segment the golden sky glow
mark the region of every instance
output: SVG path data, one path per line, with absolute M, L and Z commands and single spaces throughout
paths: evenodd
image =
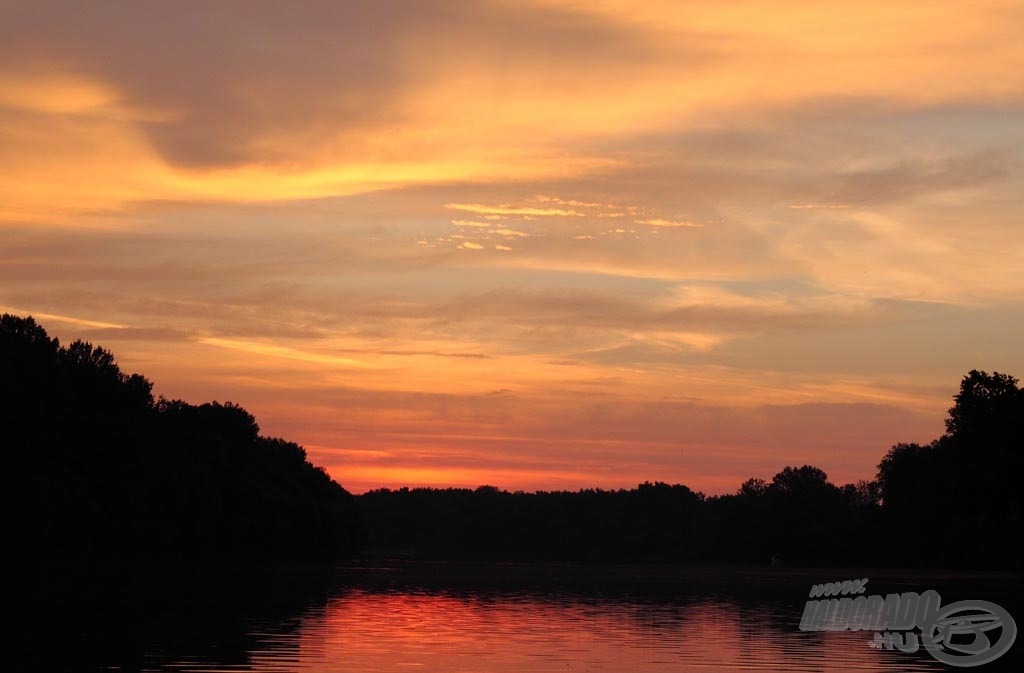
M 868 478 L 888 445 L 936 437 L 960 376 L 972 367 L 1024 375 L 1024 239 L 1020 193 L 1024 193 L 1024 6 L 1017 2 L 621 2 L 617 0 L 502 2 L 384 0 L 372 3 L 0 3 L 0 309 L 33 315 L 62 340 L 84 337 L 113 349 L 126 369 L 143 373 L 169 398 L 235 400 L 255 413 L 266 433 L 300 441 L 345 486 L 357 491 L 381 485 L 490 483 L 509 488 L 628 486 L 644 479 L 680 482 L 711 492 L 731 491 L 748 476 L 768 477 L 786 464 L 816 463 L 839 481 Z

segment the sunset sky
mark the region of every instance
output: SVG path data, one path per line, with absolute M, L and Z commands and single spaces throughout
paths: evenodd
M 113 350 L 124 370 L 145 374 L 166 397 L 237 402 L 255 414 L 264 433 L 297 441 L 344 486 L 357 493 L 377 486 L 491 484 L 512 490 L 632 486 L 644 480 L 678 482 L 709 493 L 733 492 L 747 477 L 769 478 L 786 465 L 815 464 L 839 483 L 869 478 L 892 443 L 936 438 L 961 376 L 973 368 L 1024 375 L 1024 2 L 1014 1 L 481 1 L 57 3 L 0 1 L 0 311 L 31 315 L 63 342 L 82 337 Z

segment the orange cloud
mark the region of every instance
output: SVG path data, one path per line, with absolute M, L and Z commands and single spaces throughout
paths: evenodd
M 266 431 L 307 442 L 347 486 L 497 482 L 508 487 L 625 486 L 653 477 L 730 490 L 746 476 L 769 476 L 786 462 L 819 463 L 837 478 L 867 478 L 888 443 L 935 437 L 957 377 L 972 366 L 1022 373 L 1024 262 L 1020 215 L 1024 45 L 1018 37 L 1022 8 L 1013 2 L 797 2 L 572 0 L 310 3 L 301 14 L 273 1 L 255 0 L 239 11 L 200 5 L 87 7 L 71 22 L 59 2 L 0 6 L 0 304 L 35 315 L 63 339 L 83 337 L 112 348 L 126 367 L 155 379 L 159 393 L 191 399 L 234 399 L 255 411 Z

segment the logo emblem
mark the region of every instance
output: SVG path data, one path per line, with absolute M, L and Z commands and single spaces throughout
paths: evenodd
M 934 658 L 951 666 L 972 667 L 987 663 L 999 657 L 1009 649 L 1016 637 L 1016 625 L 1011 615 L 999 605 L 991 602 L 979 601 L 960 601 L 944 606 L 937 611 L 932 621 L 922 629 L 922 640 L 925 647 Z

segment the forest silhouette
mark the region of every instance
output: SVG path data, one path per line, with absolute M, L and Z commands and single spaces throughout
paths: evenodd
M 15 555 L 203 557 L 255 553 L 266 557 L 330 555 L 354 551 L 358 542 L 354 497 L 306 459 L 305 450 L 292 442 L 260 436 L 254 417 L 238 405 L 214 402 L 198 405 L 152 397 L 152 384 L 141 375 L 122 373 L 110 352 L 80 340 L 63 347 L 32 319 L 4 314 L 0 319 L 0 389 L 8 487 L 14 503 L 8 537 Z
M 962 380 L 942 436 L 927 445 L 897 444 L 880 461 L 876 480 L 836 486 L 814 466 L 786 467 L 770 480 L 748 479 L 731 495 L 707 496 L 682 485 L 646 482 L 633 489 L 511 493 L 494 487 L 379 489 L 354 497 L 308 460 L 304 450 L 293 442 L 261 436 L 254 417 L 237 404 L 212 402 L 199 405 L 153 397 L 151 383 L 141 375 L 121 372 L 111 352 L 79 340 L 64 347 L 32 319 L 5 314 L 0 319 L 0 410 L 12 507 L 8 537 L 13 554 L 23 557 L 178 557 L 239 556 L 268 559 L 366 554 L 448 559 L 660 561 L 695 563 L 1020 568 L 1015 539 L 1021 524 L 1021 454 L 1024 425 L 1024 391 L 1012 375 L 971 371 Z

